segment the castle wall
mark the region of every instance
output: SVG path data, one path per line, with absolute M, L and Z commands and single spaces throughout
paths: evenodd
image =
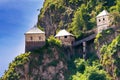
M 45 34 L 26 34 L 25 37 L 25 52 L 31 51 L 40 47 L 44 46 L 45 44 Z
M 110 22 L 109 15 L 104 15 L 106 16 L 97 17 L 97 22 L 98 32 L 102 32 L 102 30 L 104 30 L 108 29 L 109 25 L 110 27 Z
M 97 17 L 97 26 L 108 25 L 109 27 L 110 19 L 109 21 L 109 16 L 107 15 L 105 16 Z
M 25 46 L 25 52 L 31 51 L 35 49 L 39 48 L 45 45 L 45 41 L 26 41 Z
M 26 34 L 25 37 L 25 41 L 41 41 L 45 41 L 45 34 Z M 32 40 L 31 39 L 32 36 Z
M 104 25 L 100 26 L 96 29 L 98 29 L 98 32 L 102 32 L 104 30 L 108 29 L 109 26 L 107 25 Z
M 67 45 L 72 45 L 75 40 L 76 39 L 72 36 L 62 36 L 58 37 L 55 37 L 63 42 L 62 43 L 62 44 Z

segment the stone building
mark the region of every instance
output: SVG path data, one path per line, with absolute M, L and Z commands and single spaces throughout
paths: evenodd
M 55 39 L 56 38 L 62 41 L 62 44 L 67 45 L 65 46 L 72 45 L 75 40 L 74 36 L 72 36 L 74 35 L 68 32 L 64 29 L 62 30 L 61 30 L 55 35 Z
M 109 25 L 110 27 L 110 20 L 109 16 L 110 14 L 105 10 L 104 10 L 99 14 L 98 14 L 96 18 L 97 22 L 97 27 L 98 31 L 97 29 L 98 33 L 101 32 L 103 31 L 101 30 L 105 30 L 108 29 Z
M 31 51 L 40 47 L 44 46 L 45 44 L 45 32 L 41 31 L 35 24 L 35 26 L 25 33 L 25 52 Z

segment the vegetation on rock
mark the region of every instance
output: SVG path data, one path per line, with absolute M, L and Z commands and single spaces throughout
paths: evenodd
M 71 76 L 70 80 L 111 80 L 111 78 L 106 71 L 105 71 L 100 63 L 100 61 L 98 60 L 99 59 L 94 56 L 92 56 L 90 57 L 85 61 L 86 60 L 82 59 L 79 58 L 74 61 L 77 69 L 75 74 Z
M 77 37 L 75 38 L 78 38 L 84 35 L 86 35 L 86 31 L 91 30 L 94 28 L 96 28 L 96 16 L 104 9 L 108 10 L 110 13 L 117 12 L 119 13 L 120 8 L 119 7 L 119 3 L 120 1 L 118 0 L 95 0 L 97 1 L 91 0 L 85 0 L 87 1 L 81 0 L 45 0 L 43 7 L 41 10 L 41 12 L 39 16 L 38 23 L 41 27 L 45 28 L 46 32 L 47 30 L 46 36 L 49 37 L 51 35 L 55 35 L 55 33 L 61 29 L 66 28 L 64 29 L 68 29 L 71 32 Z
M 4 76 L 0 79 L 3 80 L 19 80 L 20 76 L 21 75 L 16 72 L 16 67 L 23 67 L 25 63 L 27 63 L 29 61 L 29 57 L 30 53 L 24 53 L 26 54 L 22 54 L 16 57 L 13 62 L 9 64 L 9 69 L 6 71 L 5 72 Z
M 120 65 L 119 67 L 120 63 L 119 62 L 120 58 L 119 54 L 120 50 L 120 35 L 116 37 L 109 45 L 104 45 L 101 49 L 101 54 L 102 52 L 101 56 L 102 54 L 101 62 L 102 64 L 105 68 L 108 73 L 110 73 L 110 75 L 114 78 L 112 79 L 116 79 L 120 77 Z
M 120 21 L 120 0 L 45 0 L 44 3 L 43 7 L 40 11 L 40 13 L 38 17 L 38 27 L 41 29 L 46 31 L 46 35 L 48 39 L 47 41 L 46 39 L 46 45 L 41 48 L 35 50 L 30 53 L 28 53 L 22 54 L 15 58 L 15 60 L 11 63 L 10 64 L 8 69 L 5 73 L 1 79 L 2 80 L 18 80 L 22 79 L 31 80 L 29 79 L 36 80 L 87 80 L 111 80 L 120 79 L 120 61 L 119 63 L 120 57 L 120 35 L 116 37 L 115 34 L 115 30 L 111 28 L 103 31 L 97 35 L 94 42 L 95 42 L 96 51 L 97 57 L 93 54 L 88 53 L 87 55 L 87 59 L 85 60 L 81 58 L 77 54 L 77 52 L 74 52 L 74 54 L 71 54 L 71 47 L 63 47 L 61 41 L 53 37 L 59 30 L 64 28 L 68 30 L 75 35 L 76 39 L 80 39 L 89 34 L 89 30 L 93 30 L 96 26 L 96 16 L 104 9 L 108 10 L 112 15 L 111 16 L 113 20 L 110 24 L 115 24 L 118 28 Z M 24 67 L 27 66 L 27 68 Z M 83 53 L 78 53 L 81 54 Z

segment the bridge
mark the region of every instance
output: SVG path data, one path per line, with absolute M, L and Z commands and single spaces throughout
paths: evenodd
M 98 32 L 97 33 L 97 28 L 96 28 L 92 30 L 87 31 L 89 32 L 87 33 L 95 32 L 89 36 L 82 39 L 78 41 L 76 41 L 73 43 L 73 47 L 76 46 L 77 46 L 83 43 L 91 40 L 95 38 Z M 111 28 L 115 30 L 118 30 L 119 28 L 120 27 L 115 27 L 115 25 L 113 25 L 107 28 L 107 29 Z
M 83 43 L 91 40 L 95 38 L 97 34 L 97 28 L 92 29 L 94 30 L 90 30 L 86 32 L 91 33 L 93 32 L 93 34 L 89 35 L 89 36 L 82 39 L 78 41 L 76 41 L 73 43 L 73 47 L 77 46 Z
M 74 46 L 72 47 L 78 46 L 82 44 L 83 50 L 82 48 L 83 52 L 83 58 L 85 58 L 87 49 L 86 46 L 88 45 L 86 43 L 91 40 L 95 39 L 95 38 L 97 34 L 97 28 L 93 29 L 95 30 L 88 31 L 88 33 L 94 32 L 94 33 L 80 40 L 74 42 L 72 46 Z M 112 26 L 106 29 L 112 28 L 115 32 L 116 30 L 116 34 L 117 32 L 120 33 L 118 30 L 120 30 L 120 28 L 119 27 L 115 27 L 115 25 Z
M 87 44 L 86 46 L 86 42 L 91 40 L 95 38 L 97 34 L 97 28 L 94 29 L 87 32 L 89 33 L 94 32 L 94 33 L 80 40 L 74 42 L 72 46 L 74 47 L 80 45 L 81 43 L 83 47 L 82 51 L 83 49 L 83 57 L 85 60 L 86 54 L 86 50 L 87 52 L 86 48 Z
M 73 43 L 73 46 L 77 46 L 82 43 L 85 42 L 89 41 L 95 38 L 96 34 L 93 34 L 85 38 L 80 40 Z

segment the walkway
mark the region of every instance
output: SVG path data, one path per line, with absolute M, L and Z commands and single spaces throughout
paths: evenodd
M 73 46 L 75 46 L 79 45 L 84 42 L 86 42 L 95 38 L 96 34 L 93 34 L 81 40 L 77 41 L 74 43 L 73 42 Z

